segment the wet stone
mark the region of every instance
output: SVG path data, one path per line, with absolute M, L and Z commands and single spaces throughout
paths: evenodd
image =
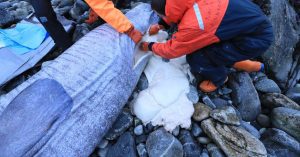
M 179 126 L 175 126 L 177 127 L 172 131 L 172 133 L 174 136 L 178 136 L 180 131 L 180 127 Z
M 267 128 L 271 126 L 271 122 L 269 117 L 268 116 L 263 114 L 259 114 L 257 118 L 257 120 L 258 124 L 262 126 L 263 127 Z
M 206 105 L 202 103 L 198 103 L 194 105 L 194 109 L 195 109 L 193 116 L 192 116 L 195 121 L 199 122 L 205 119 L 209 118 L 210 111 L 212 110 L 211 108 Z
M 184 153 L 184 157 L 196 157 L 200 154 L 201 154 L 202 151 L 200 147 L 195 143 L 195 139 L 194 139 L 189 131 L 185 130 L 181 130 L 179 137 L 179 139 L 183 146 Z
M 229 106 L 225 107 L 221 109 L 216 109 L 210 112 L 210 116 L 214 119 L 220 122 L 227 124 L 236 125 L 240 125 L 240 120 L 238 116 L 237 117 L 237 113 L 233 107 L 232 107 Z
M 142 135 L 143 133 L 143 126 L 141 125 L 139 125 L 135 127 L 134 130 L 134 134 L 137 135 Z
M 119 156 L 126 157 L 137 157 L 136 152 L 136 147 L 134 139 L 132 135 L 128 132 L 127 132 L 123 134 L 122 134 L 119 139 L 118 139 L 116 144 L 115 144 L 111 147 L 109 149 L 107 153 L 107 157 L 115 157 Z
M 211 143 L 211 139 L 207 137 L 198 137 L 197 140 L 200 144 L 206 145 L 210 143 Z
M 288 97 L 297 103 L 300 104 L 300 87 L 295 87 L 290 89 L 286 92 L 286 96 Z
M 194 137 L 197 137 L 203 132 L 200 126 L 196 123 L 192 123 L 192 133 Z
M 206 94 L 202 99 L 202 100 L 204 103 L 205 104 L 211 108 L 214 109 L 216 108 L 216 106 L 212 101 Z
M 241 127 L 242 127 L 250 133 L 255 137 L 258 139 L 260 138 L 260 132 L 253 126 L 247 122 L 243 121 L 241 121 Z
M 137 144 L 141 143 L 145 143 L 147 139 L 147 135 L 141 134 L 143 135 L 137 136 L 135 138 Z
M 162 153 L 164 156 L 165 157 L 182 157 L 183 155 L 183 147 L 181 143 L 171 134 L 162 128 L 151 133 L 148 138 L 146 142 L 146 146 L 148 153 L 150 157 L 161 157 Z
M 225 157 L 225 156 L 221 149 L 219 148 L 214 144 L 208 144 L 207 147 L 207 149 L 209 153 L 210 157 Z
M 108 132 L 105 137 L 107 137 L 105 138 L 109 140 L 113 140 L 115 139 L 124 133 L 127 129 L 131 127 L 133 123 L 133 118 L 128 112 L 124 112 L 124 110 L 119 116 L 116 121 L 113 125 L 111 129 Z
M 137 152 L 139 157 L 148 157 L 147 150 L 146 149 L 146 145 L 141 143 L 139 144 L 138 144 L 137 148 Z

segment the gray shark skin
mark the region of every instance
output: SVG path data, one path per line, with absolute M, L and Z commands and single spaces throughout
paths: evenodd
M 76 43 L 56 59 L 44 67 L 36 74 L 28 80 L 4 96 L 0 97 L 0 116 L 8 105 L 26 88 L 39 79 L 52 79 L 59 83 L 73 100 L 73 107 L 68 115 L 57 128 L 50 138 L 43 138 L 39 141 L 29 150 L 20 156 L 54 157 L 82 157 L 89 156 L 116 119 L 135 87 L 139 78 L 149 59 L 150 54 L 140 58 L 138 62 L 135 61 L 135 43 L 126 35 L 118 33 L 109 25 L 105 24 L 95 29 L 82 38 Z M 156 15 L 152 12 L 150 5 L 146 4 L 141 4 L 127 13 L 126 15 L 136 28 L 142 32 L 146 32 L 149 26 L 154 23 L 157 23 L 158 19 Z
M 71 110 L 73 103 L 70 97 L 59 83 L 54 80 L 46 79 L 41 79 L 43 80 L 38 80 L 32 84 L 20 93 L 6 108 L 3 112 L 0 117 L 0 156 L 11 156 L 15 157 L 22 156 L 32 149 L 34 145 L 43 145 L 51 137 L 63 120 L 67 117 Z

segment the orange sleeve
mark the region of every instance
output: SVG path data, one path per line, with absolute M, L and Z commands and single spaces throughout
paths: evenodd
M 172 38 L 165 43 L 157 43 L 153 44 L 152 49 L 153 53 L 154 53 L 164 58 L 170 59 L 175 58 L 195 52 L 195 51 L 214 43 L 218 42 L 219 40 L 216 36 L 212 35 L 202 32 L 197 32 L 189 31 L 185 32 L 183 31 L 179 31 L 173 35 Z
M 93 10 L 95 12 L 105 21 L 109 24 L 120 33 L 124 33 L 131 29 L 133 25 L 131 23 L 128 19 L 121 11 L 114 7 L 114 6 L 113 2 L 106 0 L 85 0 L 86 2 Z

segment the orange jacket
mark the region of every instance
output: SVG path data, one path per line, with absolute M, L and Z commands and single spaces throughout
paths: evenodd
M 108 0 L 85 0 L 87 4 L 91 7 L 93 11 L 97 13 L 101 18 L 109 24 L 120 33 L 125 33 L 131 29 L 132 29 L 133 25 L 131 23 L 127 18 L 121 11 L 114 7 L 114 3 Z
M 212 44 L 220 41 L 218 37 L 215 34 L 225 14 L 229 1 L 230 0 L 211 0 L 207 1 L 203 0 L 166 0 L 166 15 L 165 19 L 169 22 L 178 23 L 178 33 L 173 34 L 172 38 L 165 43 L 155 43 L 152 47 L 152 51 L 156 54 L 165 58 L 175 58 L 184 55 L 189 54 L 197 50 Z

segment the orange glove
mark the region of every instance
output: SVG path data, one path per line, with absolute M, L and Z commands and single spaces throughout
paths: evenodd
M 149 43 L 147 42 L 142 42 L 140 46 L 140 50 L 148 52 L 146 51 L 149 51 L 149 47 L 148 49 Z
M 125 32 L 136 44 L 141 41 L 141 40 L 143 36 L 143 34 L 139 31 L 133 27 L 132 27 L 129 31 Z
M 98 16 L 96 12 L 95 12 L 91 9 L 90 8 L 89 18 L 85 21 L 86 23 L 91 24 L 98 20 Z
M 160 31 L 158 30 L 164 29 L 164 26 L 157 24 L 153 24 L 155 25 L 150 26 L 149 33 L 149 35 L 153 35 L 158 33 Z

